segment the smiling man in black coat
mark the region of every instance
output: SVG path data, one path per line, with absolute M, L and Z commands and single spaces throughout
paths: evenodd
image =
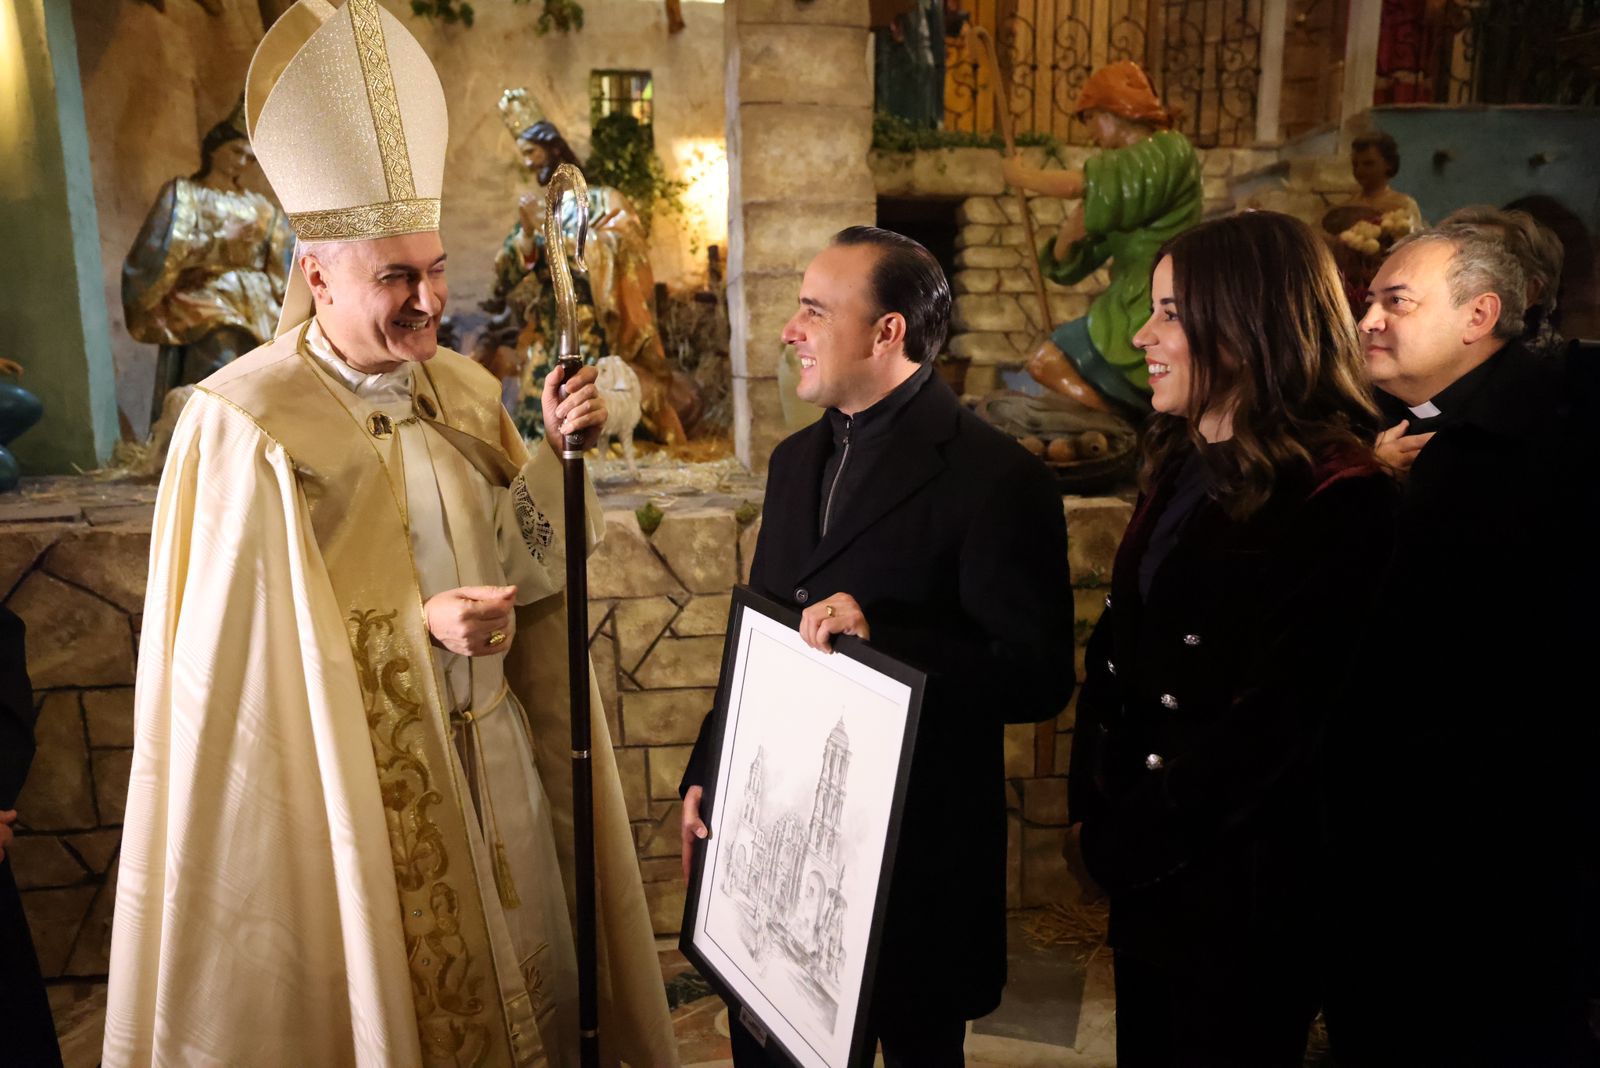
M 1584 1018 L 1585 872 L 1593 872 L 1595 723 L 1592 685 L 1583 678 L 1596 643 L 1593 533 L 1595 430 L 1573 417 L 1586 398 L 1562 354 L 1535 355 L 1520 342 L 1526 286 L 1520 265 L 1491 227 L 1449 225 L 1417 235 L 1396 249 L 1375 278 L 1363 329 L 1370 373 L 1394 419 L 1405 415 L 1414 434 L 1429 434 L 1404 479 L 1395 550 L 1378 611 L 1368 627 L 1362 684 L 1333 723 L 1328 754 L 1334 970 L 1326 1014 L 1340 1065 L 1432 1065 L 1549 1068 L 1597 1063 Z
M 772 455 L 751 586 L 802 613 L 801 635 L 814 647 L 826 650 L 835 634 L 852 634 L 928 673 L 870 1010 L 887 1064 L 936 1068 L 963 1063 L 964 1022 L 996 1008 L 1005 979 L 1005 822 L 1003 725 L 1046 720 L 1061 712 L 1073 690 L 1073 614 L 1062 503 L 1043 464 L 961 406 L 931 365 L 945 338 L 952 297 L 939 265 L 920 244 L 882 229 L 855 227 L 843 231 L 810 263 L 796 311 L 782 334 L 801 360 L 798 396 L 827 410 L 819 422 L 781 442 Z M 695 839 L 706 834 L 698 803 L 711 756 L 704 727 L 683 780 L 685 866 Z M 766 1059 L 733 1013 L 734 1061 L 743 1068 Z

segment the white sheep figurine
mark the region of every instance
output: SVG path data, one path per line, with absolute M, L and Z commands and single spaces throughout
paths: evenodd
M 597 386 L 604 399 L 607 410 L 607 417 L 597 443 L 602 458 L 608 455 L 611 439 L 621 439 L 629 475 L 638 476 L 633 441 L 634 431 L 641 418 L 641 386 L 635 371 L 620 357 L 613 355 L 600 358 L 596 364 L 598 373 Z

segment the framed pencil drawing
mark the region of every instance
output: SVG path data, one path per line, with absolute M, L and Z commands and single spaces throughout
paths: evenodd
M 713 748 L 701 811 L 711 835 L 696 847 L 681 938 L 682 950 L 720 994 L 740 1008 L 740 1018 L 757 1038 L 801 1068 L 855 1068 L 873 1061 L 867 1009 L 925 676 L 853 637 L 836 638 L 832 655 L 810 649 L 798 636 L 799 615 L 742 587 L 734 591 L 711 731 Z

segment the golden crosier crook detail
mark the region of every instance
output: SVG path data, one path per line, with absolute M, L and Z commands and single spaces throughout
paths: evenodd
M 586 181 L 579 169 L 568 162 L 558 166 L 548 185 L 544 230 L 546 249 L 549 260 L 557 312 L 558 334 L 557 358 L 562 359 L 579 355 L 575 293 L 564 236 L 559 217 L 561 204 L 566 193 L 573 193 L 578 219 L 576 249 L 570 262 L 581 272 L 588 273 L 583 257 L 588 231 L 589 206 Z

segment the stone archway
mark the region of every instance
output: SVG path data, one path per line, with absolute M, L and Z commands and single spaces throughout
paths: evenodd
M 787 434 L 777 387 L 783 325 L 792 313 L 804 267 L 833 234 L 844 227 L 874 222 L 876 193 L 868 162 L 872 133 L 873 99 L 868 0 L 730 0 L 725 13 L 726 57 L 726 121 L 730 187 L 728 277 L 736 453 L 751 470 L 764 471 L 773 446 Z

